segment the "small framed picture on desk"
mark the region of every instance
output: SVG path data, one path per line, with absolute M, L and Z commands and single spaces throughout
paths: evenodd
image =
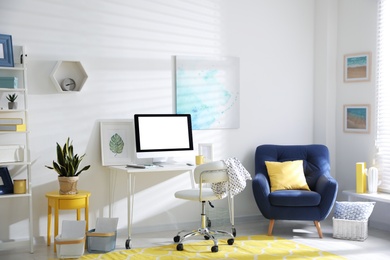
M 100 125 L 101 141 L 101 148 L 102 164 L 103 166 L 118 165 L 125 165 L 132 161 L 133 156 L 134 152 L 133 129 L 132 120 L 128 119 L 121 120 L 107 120 L 101 121 Z
M 204 162 L 209 162 L 213 161 L 213 144 L 211 143 L 199 143 L 198 146 L 198 154 L 203 156 L 204 158 Z

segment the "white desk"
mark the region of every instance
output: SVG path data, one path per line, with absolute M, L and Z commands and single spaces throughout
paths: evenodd
M 148 168 L 143 169 L 139 168 L 129 168 L 125 166 L 109 166 L 110 174 L 109 197 L 109 217 L 112 217 L 112 211 L 113 199 L 114 195 L 113 192 L 115 189 L 114 185 L 115 185 L 114 179 L 117 173 L 122 174 L 127 174 L 127 180 L 128 184 L 127 189 L 128 219 L 128 238 L 125 245 L 127 250 L 131 248 L 131 241 L 132 225 L 134 210 L 133 212 L 134 204 L 134 197 L 136 176 L 141 173 L 141 176 L 145 176 L 145 173 L 153 174 L 167 172 L 181 173 L 190 172 L 191 174 L 191 180 L 193 183 L 193 172 L 194 166 L 178 165 L 174 165 L 172 166 L 168 166 Z
M 342 192 L 348 196 L 348 200 L 350 201 L 352 197 L 354 197 L 368 200 L 373 201 L 383 202 L 386 203 L 390 203 L 390 194 L 386 193 L 379 193 L 381 192 L 375 193 L 356 193 L 356 191 L 354 190 L 346 190 Z

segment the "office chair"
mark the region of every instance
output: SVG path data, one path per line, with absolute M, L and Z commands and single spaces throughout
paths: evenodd
M 230 232 L 219 230 L 215 230 L 209 229 L 208 220 L 205 210 L 207 201 L 210 201 L 222 199 L 221 196 L 217 196 L 212 189 L 203 184 L 208 184 L 224 182 L 229 182 L 226 164 L 222 161 L 215 161 L 213 162 L 207 163 L 197 166 L 194 171 L 194 179 L 196 184 L 199 184 L 199 188 L 186 190 L 177 191 L 175 194 L 175 198 L 201 202 L 201 227 L 196 230 L 189 231 L 180 231 L 174 238 L 174 242 L 178 243 L 176 247 L 178 251 L 183 251 L 183 241 L 192 236 L 202 236 L 207 240 L 212 239 L 215 245 L 211 247 L 211 252 L 218 252 L 218 241 L 216 236 L 221 235 L 230 237 L 227 241 L 228 245 L 233 245 L 236 232 L 234 225 L 234 204 L 233 197 L 231 197 L 229 191 L 227 191 L 228 203 L 229 205 L 230 221 L 232 225 L 232 231 Z M 188 232 L 181 237 L 180 233 Z

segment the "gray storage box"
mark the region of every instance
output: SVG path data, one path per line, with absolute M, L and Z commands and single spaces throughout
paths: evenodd
M 96 228 L 88 231 L 86 235 L 87 237 L 87 252 L 107 252 L 111 251 L 115 249 L 116 245 L 117 230 L 118 218 L 97 218 L 96 224 Z
M 117 232 L 115 231 L 116 232 L 99 233 L 95 232 L 95 229 L 93 229 L 88 231 L 86 235 L 87 237 L 87 251 L 91 253 L 106 252 L 108 252 L 114 250 L 116 246 L 116 242 Z

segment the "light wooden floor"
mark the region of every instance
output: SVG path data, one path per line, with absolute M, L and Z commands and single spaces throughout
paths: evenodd
M 374 260 L 389 259 L 390 255 L 390 232 L 376 229 L 369 227 L 368 236 L 367 240 L 361 242 L 336 239 L 332 238 L 332 224 L 330 220 L 321 222 L 323 234 L 323 239 L 318 238 L 316 228 L 312 222 L 304 222 L 276 221 L 275 223 L 273 235 L 289 239 L 326 251 L 331 252 L 349 259 L 357 259 Z M 53 246 L 47 247 L 45 239 L 38 239 L 35 244 L 35 250 L 34 254 L 30 254 L 27 247 L 3 251 L 0 251 L 0 259 L 5 260 L 25 260 L 34 259 L 38 260 L 53 258 L 57 258 L 53 251 Z M 141 233 L 135 233 L 132 237 L 132 248 L 165 245 L 173 243 L 173 238 L 176 234 L 177 230 L 168 231 Z M 236 219 L 237 236 L 267 234 L 268 222 L 262 218 L 256 219 Z M 117 244 L 117 249 L 125 249 L 125 242 L 127 238 L 125 230 L 118 233 Z M 223 250 L 223 246 L 220 246 L 220 250 Z

